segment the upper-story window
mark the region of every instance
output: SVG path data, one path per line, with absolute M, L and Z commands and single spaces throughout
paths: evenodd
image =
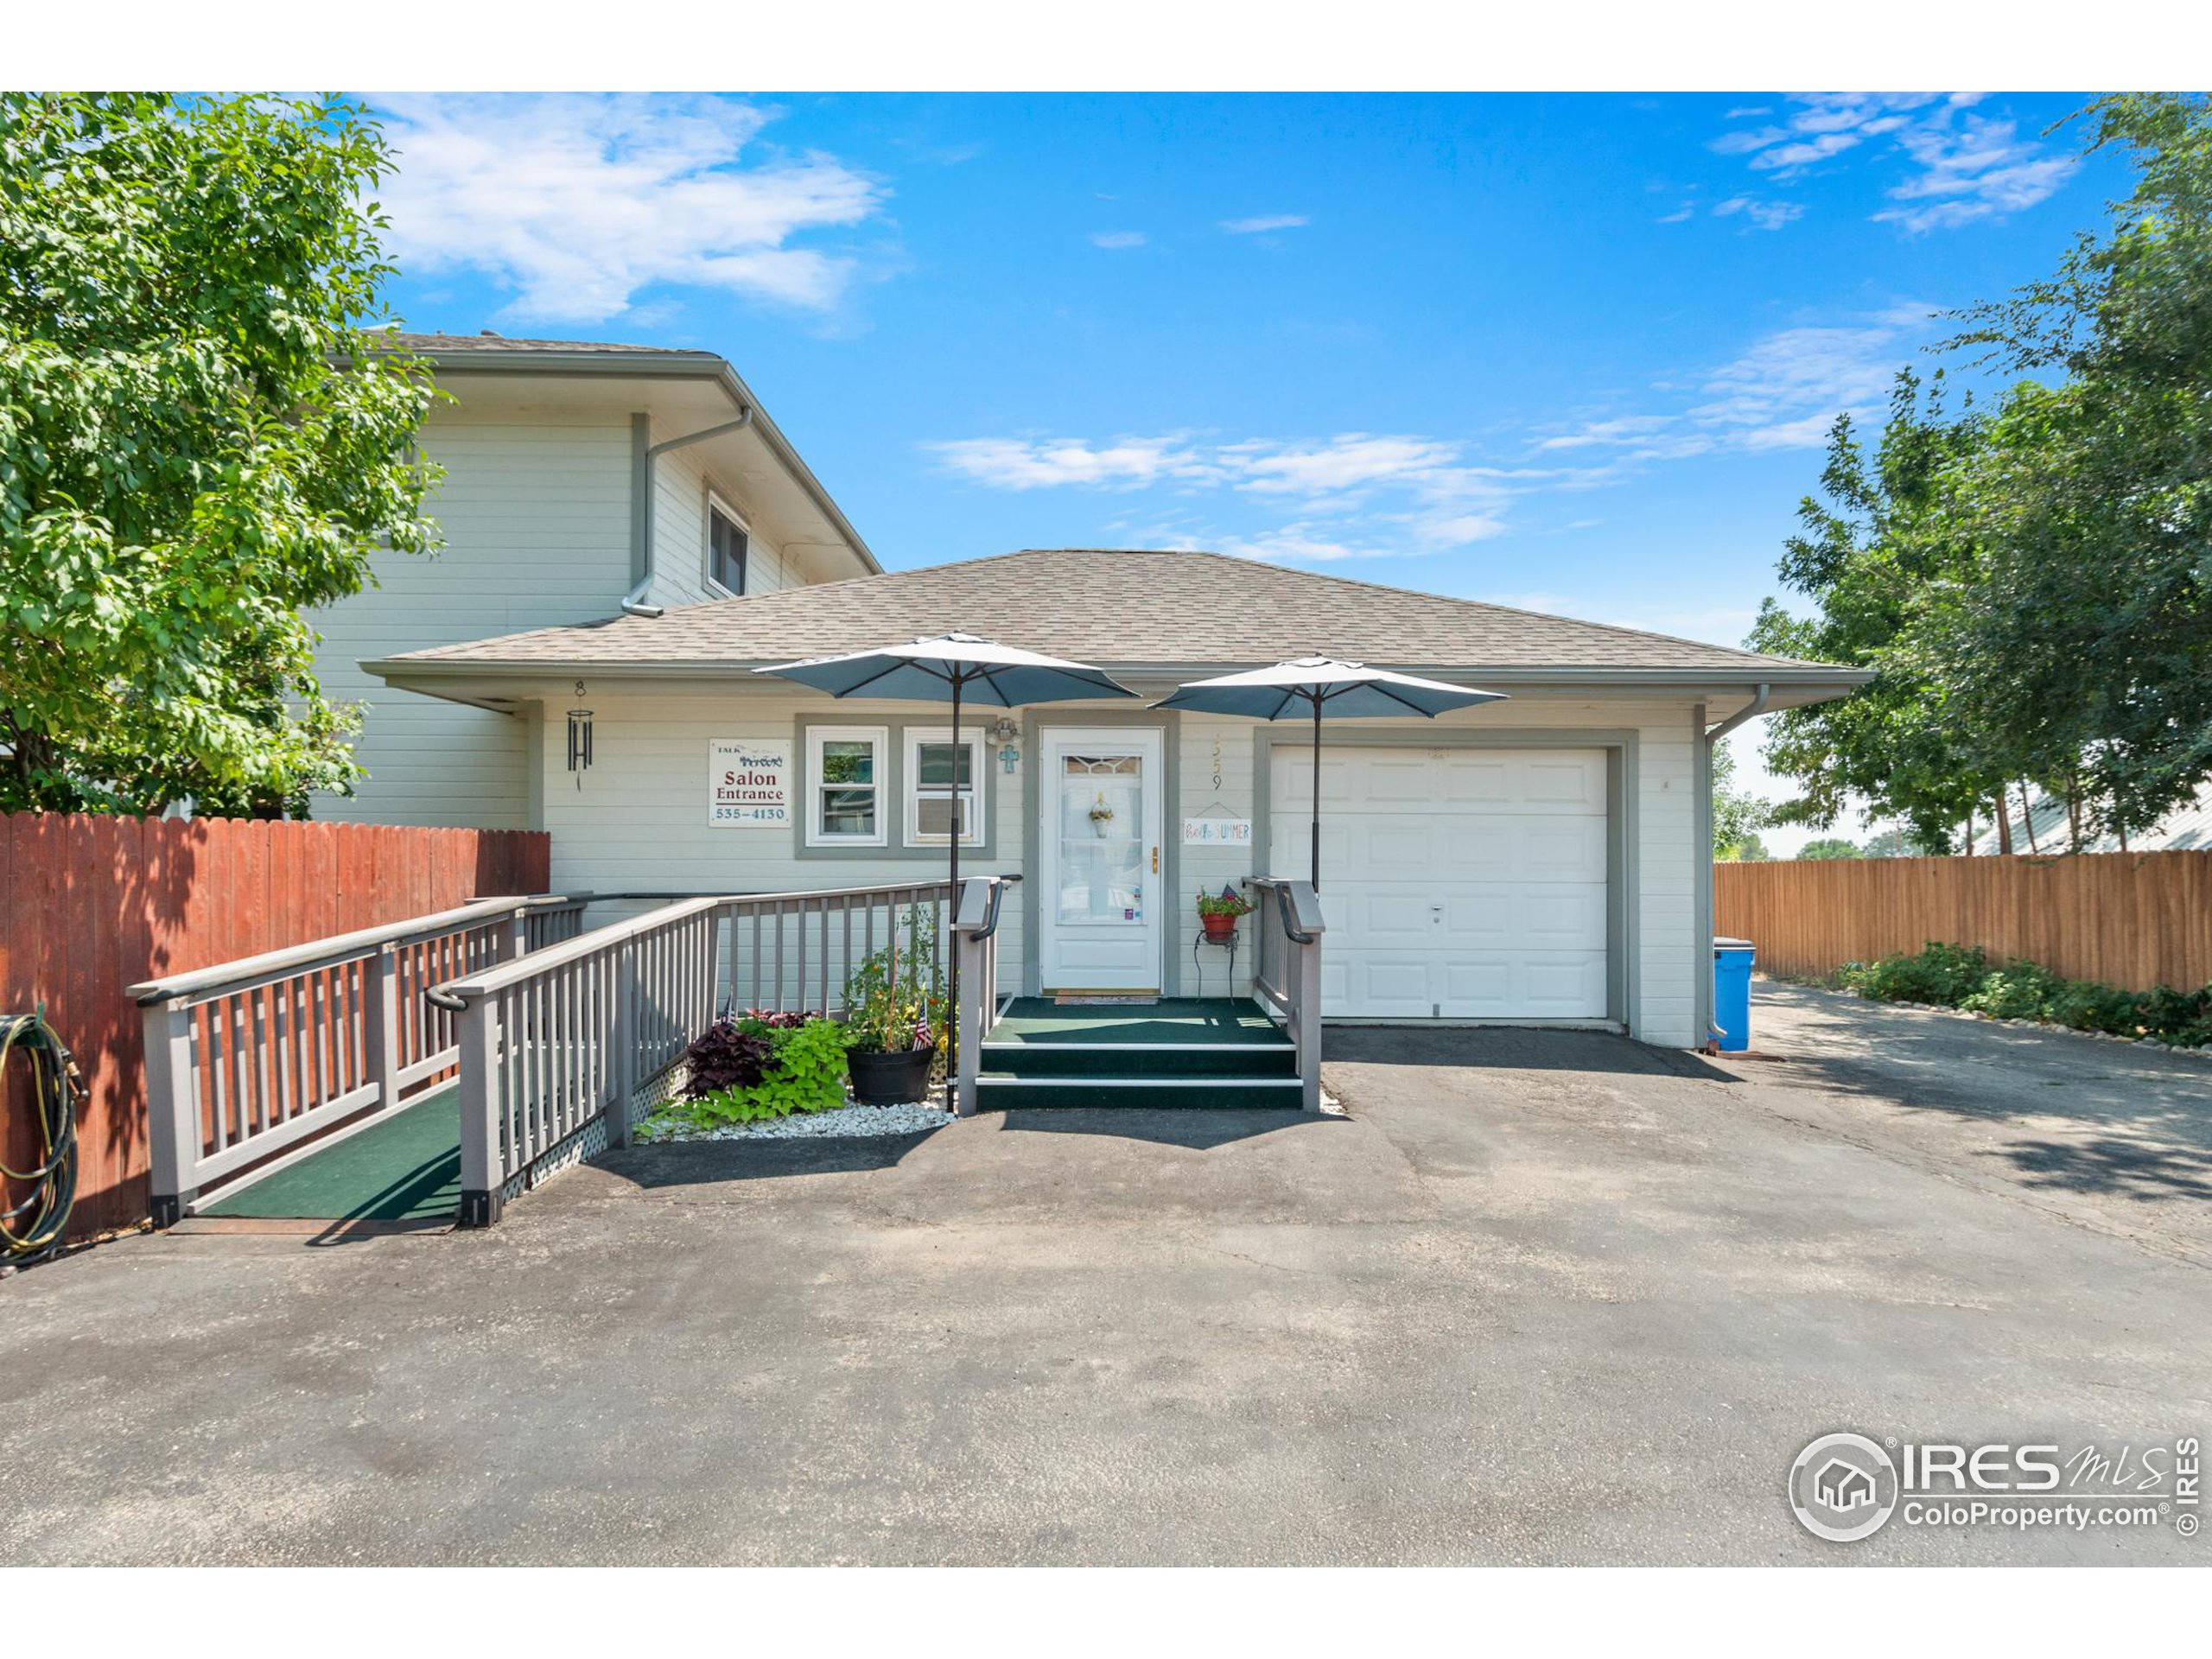
M 733 511 L 717 498 L 710 498 L 708 505 L 708 577 L 714 585 L 732 596 L 746 594 L 749 532 Z

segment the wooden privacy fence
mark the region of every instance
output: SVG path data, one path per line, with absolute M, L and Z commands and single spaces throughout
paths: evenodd
M 550 837 L 535 832 L 226 820 L 151 820 L 89 815 L 0 814 L 0 1011 L 29 1011 L 39 1006 L 77 1058 L 89 1090 L 79 1112 L 80 1173 L 73 1235 L 134 1224 L 147 1216 L 149 1147 L 139 1010 L 124 991 L 129 985 L 454 907 L 478 895 L 539 892 L 550 884 Z M 12 1095 L 1 1103 L 10 1163 L 24 1167 L 31 1128 L 26 1103 Z
M 2047 857 L 1981 856 L 1719 863 L 1714 872 L 1714 932 L 1753 940 L 1761 969 L 1783 975 L 1817 976 L 1850 962 L 1916 950 L 1929 940 L 1982 947 L 1998 958 L 2033 961 L 2064 976 L 2143 990 L 2160 983 L 2190 989 L 2212 982 L 2212 849 Z

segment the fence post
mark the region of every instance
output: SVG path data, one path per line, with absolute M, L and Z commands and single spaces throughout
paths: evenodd
M 181 998 L 146 1006 L 142 1012 L 143 1046 L 151 1146 L 150 1208 L 155 1226 L 165 1228 L 177 1222 L 198 1192 L 194 1175 L 201 1150 L 198 1075 L 192 1054 L 190 1003 Z
M 627 1147 L 631 1142 L 637 1077 L 638 977 L 635 940 L 627 940 L 617 950 L 613 969 L 615 976 L 610 1071 L 613 1097 L 608 1108 L 608 1137 L 611 1147 Z
M 468 1003 L 459 1019 L 460 1106 L 461 1199 L 459 1225 L 465 1228 L 489 1227 L 499 1219 L 505 1173 L 500 1152 L 499 1029 L 497 1015 L 497 995 L 480 996 Z
M 977 1111 L 981 1043 L 989 1027 L 989 1012 L 995 1007 L 995 988 L 986 966 L 991 946 L 993 883 L 986 880 L 965 880 L 955 897 L 953 925 L 955 957 L 960 976 L 960 998 L 954 1012 L 957 1037 L 957 1076 L 948 1079 L 956 1115 L 970 1117 Z
M 1294 1038 L 1297 1046 L 1303 1109 L 1312 1114 L 1321 1110 L 1320 1077 L 1322 1042 L 1321 991 L 1321 950 L 1325 927 L 1319 897 L 1311 883 L 1294 881 L 1287 884 L 1287 897 L 1295 926 L 1287 943 L 1295 962 Z
M 365 1068 L 367 1077 L 376 1084 L 378 1094 L 376 1111 L 386 1111 L 396 1105 L 399 1089 L 397 1076 L 401 1065 L 401 1039 L 397 953 L 393 944 L 386 942 L 362 963 L 366 979 L 364 1027 Z

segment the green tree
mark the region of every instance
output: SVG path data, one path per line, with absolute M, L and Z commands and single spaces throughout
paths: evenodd
M 1976 447 L 1980 421 L 1969 411 L 1954 419 L 1946 413 L 1941 372 L 1926 389 L 1910 371 L 1897 377 L 1888 418 L 1871 459 L 1847 414 L 1834 424 L 1818 497 L 1804 498 L 1778 570 L 1784 585 L 1815 601 L 1813 614 L 1799 616 L 1767 600 L 1749 639 L 1753 647 L 1778 654 L 1874 669 L 1874 681 L 1847 699 L 1782 711 L 1770 719 L 1765 755 L 1771 771 L 1792 779 L 1803 792 L 1777 810 L 1779 821 L 1828 828 L 1857 796 L 1880 816 L 1901 820 L 1924 851 L 1948 852 L 1963 820 L 2000 786 L 2005 774 L 1978 753 L 1976 738 L 1943 679 L 1911 652 L 1915 630 L 1930 607 L 1970 569 L 1971 556 L 1934 510 L 1943 469 Z
M 316 637 L 304 613 L 361 588 L 374 545 L 420 552 L 435 540 L 422 503 L 434 474 L 413 452 L 413 435 L 433 394 L 422 364 L 375 345 L 364 328 L 381 321 L 380 212 L 368 195 L 389 162 L 382 135 L 360 108 L 337 99 L 0 94 L 0 808 L 153 812 L 187 795 L 211 813 L 296 811 L 311 788 L 345 788 L 356 773 L 347 745 L 352 715 L 327 702 L 312 672 Z
M 1816 861 L 1857 859 L 1863 856 L 1860 848 L 1847 837 L 1816 837 L 1806 842 L 1796 854 L 1797 859 Z
M 1861 850 L 1861 855 L 1867 858 L 1879 858 L 1912 856 L 1917 850 L 1903 831 L 1892 829 L 1879 832 L 1869 837 Z
M 1968 314 L 1974 326 L 1959 340 L 2018 373 L 2063 376 L 2056 385 L 2025 380 L 2007 393 L 1980 446 L 1945 483 L 1951 514 L 1980 550 L 1978 576 L 1929 631 L 1921 658 L 1979 710 L 1982 721 L 2015 734 L 2041 764 L 2024 772 L 2069 803 L 2078 837 L 2083 814 L 2098 830 L 2139 833 L 2189 798 L 2212 768 L 2212 108 L 2201 95 L 2139 94 L 2103 99 L 2091 106 L 2092 148 L 2126 150 L 2139 174 L 2107 237 L 2082 237 L 2052 278 Z
M 1734 786 L 1735 760 L 1726 739 L 1713 745 L 1711 780 L 1713 857 L 1723 861 L 1763 859 L 1767 856 L 1756 832 L 1771 821 L 1771 809 L 1764 800 Z

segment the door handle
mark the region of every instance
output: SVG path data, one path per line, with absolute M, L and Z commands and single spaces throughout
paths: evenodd
M 1151 872 L 1156 875 L 1159 872 L 1160 865 L 1159 849 L 1155 844 L 1151 850 Z

